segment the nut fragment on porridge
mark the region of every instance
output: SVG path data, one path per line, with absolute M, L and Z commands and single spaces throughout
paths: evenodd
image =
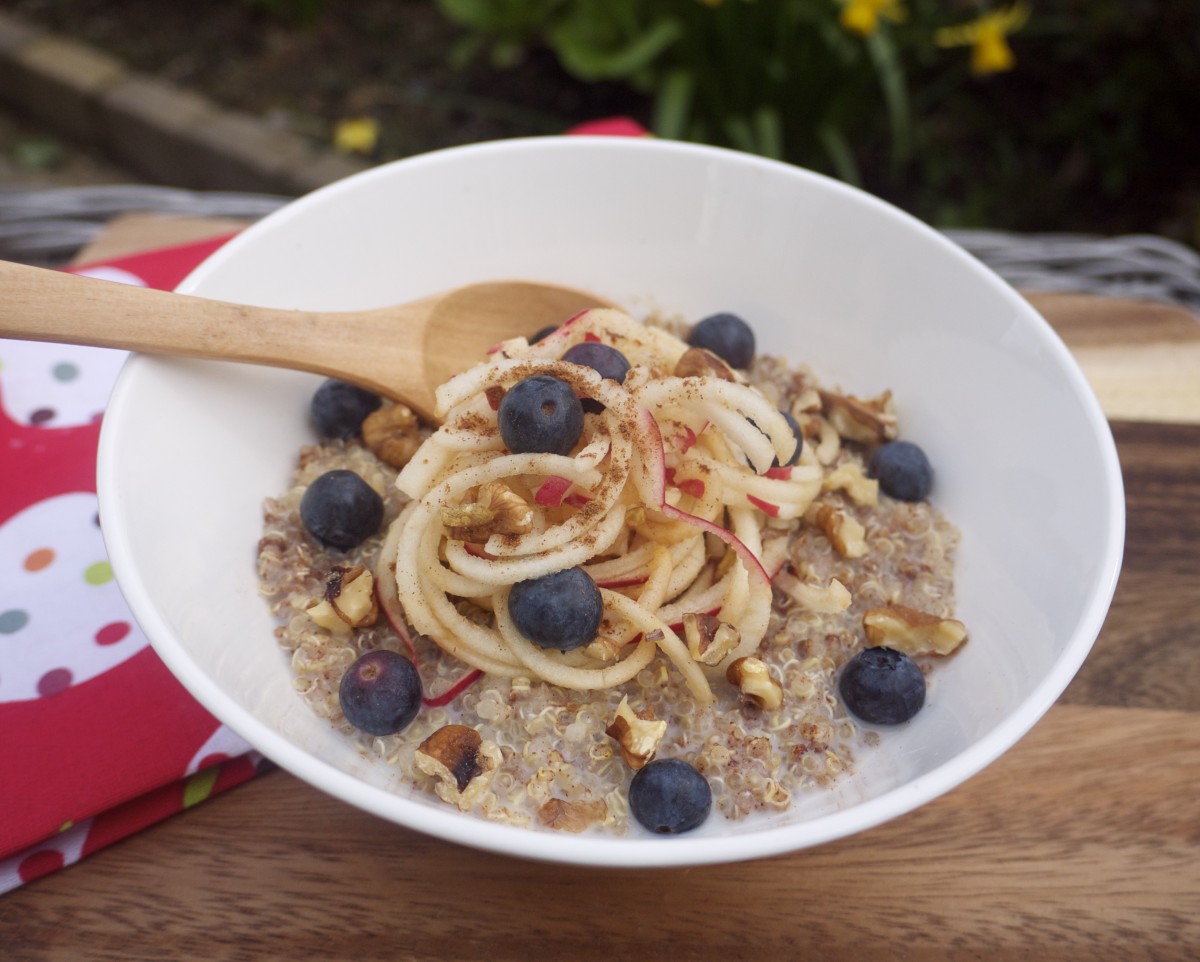
M 868 643 L 874 646 L 885 646 L 899 650 L 909 655 L 947 655 L 956 650 L 966 639 L 966 625 L 955 619 L 943 618 L 902 605 L 895 604 L 869 610 L 863 615 L 863 624 Z
M 637 322 L 617 311 L 594 308 L 535 340 L 516 337 L 438 389 L 439 425 L 422 425 L 406 408 L 323 387 L 312 416 L 325 437 L 301 451 L 291 488 L 266 502 L 258 562 L 262 592 L 276 617 L 298 695 L 378 762 L 402 770 L 409 786 L 475 816 L 541 830 L 625 834 L 690 831 L 710 818 L 736 819 L 789 807 L 796 798 L 853 776 L 865 726 L 900 724 L 918 710 L 937 661 L 960 649 L 967 630 L 954 616 L 953 561 L 958 532 L 926 498 L 933 474 L 927 459 L 895 445 L 906 445 L 890 390 L 867 399 L 824 387 L 806 370 L 755 352 L 753 331 L 735 314 L 716 314 L 687 331 Z M 412 684 L 391 694 L 362 659 L 374 651 L 412 664 Z M 353 706 L 338 689 L 356 665 Z M 904 684 L 888 688 L 892 662 L 901 665 Z

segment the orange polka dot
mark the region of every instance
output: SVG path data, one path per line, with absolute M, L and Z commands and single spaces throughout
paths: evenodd
M 56 556 L 54 550 L 50 548 L 39 548 L 28 555 L 24 561 L 24 567 L 27 571 L 34 572 L 42 570 L 49 566 L 54 560 Z

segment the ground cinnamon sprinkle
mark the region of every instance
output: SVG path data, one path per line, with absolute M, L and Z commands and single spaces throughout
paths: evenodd
M 604 733 L 621 700 L 669 724 L 659 754 L 688 760 L 704 773 L 713 791 L 715 810 L 730 819 L 787 806 L 796 795 L 826 788 L 852 772 L 860 734 L 837 698 L 835 681 L 840 666 L 864 645 L 861 623 L 865 610 L 887 604 L 903 604 L 944 617 L 954 614 L 953 557 L 958 534 L 934 506 L 881 499 L 875 506 L 854 505 L 839 491 L 822 492 L 817 503 L 852 513 L 864 529 L 870 552 L 866 559 L 844 558 L 821 532 L 811 529 L 791 541 L 785 571 L 805 583 L 827 585 L 835 578 L 849 590 L 853 602 L 845 611 L 818 613 L 804 609 L 782 591 L 774 591 L 770 625 L 758 655 L 784 687 L 783 707 L 770 712 L 747 709 L 731 686 L 713 686 L 719 700 L 713 707 L 699 706 L 678 672 L 658 658 L 620 689 L 580 692 L 525 678 L 480 677 L 449 704 L 426 708 L 402 734 L 377 739 L 358 732 L 341 715 L 336 689 L 344 670 L 363 652 L 377 648 L 409 651 L 383 618 L 374 626 L 339 636 L 317 627 L 303 610 L 310 599 L 321 595 L 332 570 L 358 564 L 374 569 L 382 543 L 382 532 L 350 552 L 333 552 L 316 545 L 304 530 L 297 508 L 305 487 L 320 474 L 339 467 L 355 471 L 385 496 L 385 530 L 406 502 L 394 486 L 396 472 L 355 440 L 310 446 L 300 452 L 291 488 L 266 502 L 258 560 L 261 591 L 280 622 L 277 638 L 289 657 L 299 697 L 368 755 L 405 773 L 416 791 L 434 790 L 414 762 L 415 748 L 442 726 L 453 723 L 476 729 L 498 748 L 499 760 L 485 790 L 472 797 L 468 810 L 478 816 L 523 826 L 623 833 L 631 830 L 625 794 L 630 774 L 615 742 Z M 426 693 L 445 691 L 462 682 L 465 667 L 424 637 L 412 638 Z M 759 358 L 748 375 L 778 406 L 786 408 L 811 382 L 774 358 Z M 494 429 L 486 416 L 471 414 L 459 424 L 466 431 Z M 863 450 L 843 444 L 833 465 L 864 460 Z M 472 618 L 490 619 L 491 613 L 460 599 Z M 589 501 L 574 509 L 588 515 L 601 509 Z M 688 469 L 708 478 L 708 467 L 692 464 Z M 793 530 L 797 523 L 772 521 L 781 530 Z M 618 429 L 626 440 L 632 431 L 623 424 Z

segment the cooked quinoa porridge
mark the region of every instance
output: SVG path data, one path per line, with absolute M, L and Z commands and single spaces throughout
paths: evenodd
M 585 311 L 536 343 L 516 338 L 438 393 L 443 425 L 435 432 L 400 405 L 384 404 L 353 418 L 353 435 L 303 447 L 289 490 L 266 501 L 257 570 L 300 696 L 371 758 L 398 769 L 420 790 L 474 815 L 522 826 L 619 834 L 685 831 L 696 823 L 657 826 L 631 806 L 631 780 L 667 759 L 686 761 L 708 787 L 700 820 L 787 809 L 794 799 L 854 775 L 856 747 L 887 739 L 887 727 L 921 708 L 925 677 L 965 640 L 965 628 L 953 618 L 955 528 L 929 501 L 892 480 L 878 453 L 904 444 L 888 391 L 866 400 L 822 387 L 810 371 L 728 346 L 727 329 L 708 340 L 694 329 L 640 324 L 613 310 Z M 369 690 L 378 674 L 349 669 L 376 650 L 398 652 L 416 665 L 421 684 L 400 731 L 380 735 L 346 703 L 345 683 Z M 890 693 L 846 688 L 847 667 L 870 649 L 914 666 L 920 696 L 897 716 L 873 716 L 871 702 Z M 331 534 L 304 503 L 331 473 L 352 472 L 365 500 L 383 506 L 360 535 Z M 625 368 L 606 369 L 615 353 Z

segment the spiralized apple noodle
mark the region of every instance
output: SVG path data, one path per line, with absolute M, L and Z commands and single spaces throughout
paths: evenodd
M 537 678 L 571 690 L 607 689 L 632 680 L 661 654 L 680 673 L 699 705 L 715 702 L 710 679 L 723 675 L 726 665 L 757 650 L 769 624 L 772 600 L 771 575 L 785 563 L 788 533 L 770 521 L 801 518 L 821 490 L 823 474 L 818 452 L 805 447 L 797 464 L 785 467 L 795 451 L 796 436 L 773 402 L 746 382 L 708 375 L 679 377 L 672 372 L 688 346 L 664 329 L 645 326 L 617 311 L 597 308 L 578 315 L 535 345 L 520 337 L 499 346 L 489 358 L 444 384 L 437 392 L 437 413 L 443 422 L 400 473 L 396 486 L 412 499 L 389 529 L 376 570 L 386 607 L 398 602 L 408 623 L 459 661 L 495 676 Z M 542 649 L 518 632 L 507 610 L 512 585 L 580 565 L 599 586 L 604 612 L 598 636 L 590 645 L 568 652 Z M 536 374 L 564 380 L 577 395 L 599 401 L 604 410 L 586 415 L 583 434 L 573 454 L 509 453 L 499 433 L 499 398 L 519 381 Z M 445 511 L 469 503 L 482 485 L 499 481 L 532 508 L 532 527 L 524 534 L 493 534 L 480 544 L 451 537 Z M 680 636 L 685 612 L 707 612 L 738 628 L 740 642 L 717 665 L 703 664 Z M 595 339 L 619 349 L 632 366 L 621 385 L 586 367 L 558 360 L 568 347 Z

